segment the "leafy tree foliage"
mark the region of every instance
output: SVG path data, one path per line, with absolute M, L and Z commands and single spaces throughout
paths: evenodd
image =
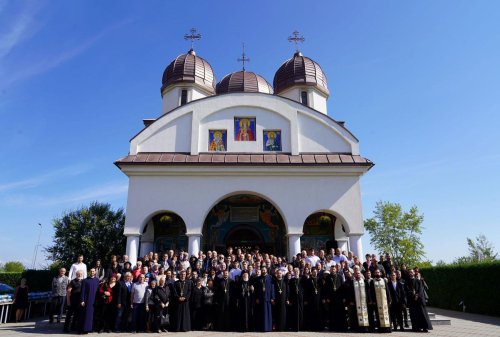
M 19 273 L 24 271 L 25 269 L 24 265 L 20 262 L 16 261 L 9 261 L 11 262 L 7 262 L 2 266 L 1 270 L 4 272 L 15 272 Z
M 494 249 L 493 245 L 489 242 L 484 234 L 481 234 L 473 240 L 467 237 L 467 243 L 469 252 L 468 256 L 457 258 L 454 262 L 454 264 L 481 263 L 479 262 L 491 262 L 496 260 L 498 255 L 497 253 L 494 253 Z
M 398 264 L 406 263 L 410 267 L 421 262 L 425 254 L 423 245 L 420 239 L 422 229 L 423 215 L 419 214 L 416 206 L 413 206 L 408 212 L 404 212 L 400 204 L 380 201 L 376 204 L 373 218 L 365 220 L 364 225 L 371 237 L 370 243 L 381 253 L 389 253 Z
M 125 215 L 123 209 L 113 211 L 110 204 L 94 202 L 87 207 L 82 207 L 78 210 L 67 212 L 59 218 L 53 218 L 53 225 L 55 229 L 55 233 L 52 246 L 46 248 L 46 251 L 51 254 L 52 260 L 58 262 L 67 268 L 77 260 L 78 255 L 83 254 L 87 265 L 92 264 L 98 259 L 105 261 L 109 260 L 110 256 L 114 254 L 124 254 L 125 248 L 126 240 L 123 234 L 125 221 Z

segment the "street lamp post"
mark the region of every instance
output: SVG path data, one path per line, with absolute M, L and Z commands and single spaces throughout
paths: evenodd
M 40 241 L 42 229 L 42 227 L 41 223 L 38 223 L 38 224 L 40 227 L 38 239 L 37 244 L 35 246 L 34 252 L 34 256 L 32 264 L 32 268 L 30 269 L 35 269 L 37 256 L 38 248 L 40 245 Z

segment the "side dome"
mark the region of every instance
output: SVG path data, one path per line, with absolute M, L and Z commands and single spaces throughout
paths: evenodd
M 188 53 L 180 55 L 168 65 L 163 74 L 161 92 L 163 94 L 166 88 L 172 85 L 186 83 L 196 84 L 206 91 L 211 94 L 215 94 L 215 85 L 216 81 L 212 67 L 206 60 L 196 55 L 196 54 L 192 48 Z
M 216 93 L 220 94 L 236 92 L 257 92 L 269 94 L 273 94 L 273 87 L 261 76 L 252 72 L 242 71 L 237 71 L 239 72 L 234 72 L 227 75 L 216 85 Z
M 296 86 L 311 86 L 315 87 L 320 91 L 329 96 L 329 91 L 327 85 L 327 80 L 326 76 L 318 63 L 307 57 L 303 56 L 300 52 L 296 52 L 293 57 L 282 64 L 275 74 L 273 84 L 275 93 L 278 94 L 291 87 Z

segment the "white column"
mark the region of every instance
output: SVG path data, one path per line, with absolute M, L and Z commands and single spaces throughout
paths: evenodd
M 288 236 L 288 240 L 289 256 L 288 255 L 289 261 L 292 261 L 292 257 L 297 255 L 297 254 L 301 252 L 301 248 L 300 239 L 302 235 L 302 233 L 288 233 L 287 236 Z
M 355 256 L 357 256 L 362 262 L 363 260 L 363 253 L 361 237 L 363 235 L 349 235 L 350 250 L 352 250 Z
M 193 255 L 197 257 L 200 250 L 201 237 L 201 233 L 190 233 L 186 234 L 188 237 L 188 251 L 190 255 Z
M 127 235 L 126 254 L 128 255 L 130 263 L 134 266 L 136 264 L 138 255 L 139 237 L 139 235 Z

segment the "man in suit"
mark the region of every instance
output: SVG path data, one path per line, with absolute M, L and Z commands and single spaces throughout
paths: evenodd
M 390 313 L 391 321 L 395 330 L 399 327 L 401 331 L 404 331 L 403 324 L 403 310 L 406 310 L 406 295 L 403 283 L 397 280 L 397 275 L 394 271 L 390 275 L 390 280 L 388 283 L 389 292 L 391 297 Z

